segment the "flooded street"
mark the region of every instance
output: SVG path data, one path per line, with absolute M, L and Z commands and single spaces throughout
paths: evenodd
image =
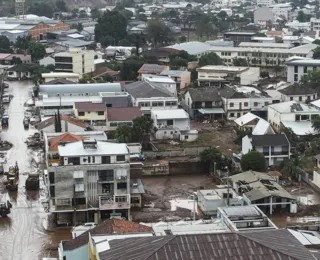
M 0 139 L 8 141 L 13 144 L 12 149 L 7 152 L 7 163 L 3 165 L 6 172 L 10 165 L 14 165 L 16 160 L 20 169 L 19 187 L 17 192 L 12 192 L 8 193 L 3 183 L 5 176 L 2 177 L 0 184 L 1 200 L 10 200 L 12 204 L 11 214 L 6 218 L 0 218 L 0 234 L 3 239 L 0 244 L 0 259 L 21 260 L 42 259 L 39 257 L 50 255 L 50 250 L 54 250 L 59 240 L 70 236 L 69 233 L 60 238 L 58 233 L 46 232 L 42 225 L 42 220 L 44 213 L 40 200 L 41 196 L 45 196 L 44 190 L 26 193 L 25 188 L 25 181 L 27 177 L 27 173 L 35 171 L 37 165 L 32 162 L 32 158 L 38 157 L 38 162 L 41 157 L 39 151 L 33 151 L 26 148 L 25 139 L 35 131 L 31 129 L 25 130 L 23 126 L 24 110 L 23 105 L 28 98 L 28 87 L 33 86 L 24 80 L 20 82 L 10 82 L 9 94 L 14 95 L 8 108 L 9 118 L 9 125 L 8 129 L 3 129 Z

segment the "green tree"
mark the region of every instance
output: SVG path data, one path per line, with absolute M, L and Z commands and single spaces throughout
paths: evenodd
M 131 46 L 131 44 L 129 40 L 127 39 L 123 39 L 119 41 L 119 46 Z
M 62 132 L 61 123 L 60 113 L 59 108 L 57 113 L 55 113 L 55 119 L 54 124 L 56 134 L 58 131 L 59 133 Z
M 102 17 L 103 13 L 97 8 L 93 8 L 91 11 L 91 18 L 95 20 L 96 20 Z
M 312 121 L 312 126 L 315 131 L 315 132 L 320 133 L 320 116 L 318 115 L 316 115 L 314 119 Z
M 233 65 L 236 66 L 248 66 L 248 63 L 246 59 L 242 58 L 237 58 L 233 59 Z
M 153 120 L 149 118 L 144 116 L 141 116 L 134 119 L 133 120 L 133 135 L 136 141 L 142 142 L 144 136 L 150 134 L 153 127 Z
M 20 58 L 19 57 L 15 57 L 15 55 L 12 59 L 13 63 L 16 64 L 21 64 L 22 62 Z
M 9 39 L 5 36 L 1 35 L 3 36 L 0 36 L 0 52 L 4 53 L 8 53 L 12 52 L 10 48 L 10 43 Z
M 303 75 L 300 80 L 300 84 L 311 87 L 311 88 L 316 89 L 320 89 L 320 70 L 316 69 L 317 70 L 309 70 L 307 74 Z
M 53 5 L 43 2 L 35 2 L 29 7 L 28 12 L 29 13 L 34 14 L 40 16 L 45 16 L 49 18 L 52 18 L 53 12 L 54 12 L 53 7 Z
M 56 7 L 59 11 L 63 12 L 67 12 L 68 10 L 68 9 L 64 0 L 57 0 L 56 3 Z
M 315 44 L 320 45 L 320 40 L 318 39 L 317 39 L 311 43 Z
M 320 59 L 320 46 L 317 46 L 313 51 L 313 58 L 316 59 Z
M 101 42 L 101 40 L 105 37 L 111 37 L 115 40 L 116 44 L 119 40 L 126 38 L 127 33 L 126 32 L 127 25 L 127 21 L 125 17 L 118 11 L 108 11 L 103 14 L 101 18 L 98 19 L 98 22 L 95 27 L 95 39 L 97 42 Z
M 214 65 L 223 65 L 223 61 L 222 60 L 216 53 L 212 52 L 209 53 L 201 56 L 199 60 L 199 66 Z
M 183 35 L 179 37 L 179 42 L 182 43 L 186 42 L 187 40 L 186 36 Z
M 172 40 L 169 34 L 170 34 L 170 30 L 163 22 L 153 19 L 151 20 L 149 20 L 147 26 L 147 38 L 151 43 L 152 41 L 154 48 L 159 47 L 165 45 L 166 45 Z
M 88 15 L 86 11 L 85 10 L 81 10 L 79 13 L 78 17 L 80 18 L 84 18 L 88 17 Z
M 188 60 L 184 59 L 180 57 L 176 57 L 172 59 L 170 59 L 169 65 L 171 69 L 179 70 L 182 67 L 186 68 L 188 65 Z
M 125 124 L 123 124 L 118 126 L 115 133 L 115 137 L 117 138 L 119 142 L 123 143 L 127 143 L 132 142 L 132 127 L 129 126 Z
M 246 154 L 242 156 L 241 161 L 241 167 L 243 171 L 251 170 L 256 171 L 262 172 L 266 170 L 266 163 L 264 155 L 262 153 L 255 151 L 251 151 Z
M 42 43 L 35 42 L 31 42 L 28 48 L 28 52 L 31 56 L 33 60 L 38 60 L 42 59 L 45 55 L 46 53 L 44 45 L 40 44 Z
M 147 17 L 144 13 L 139 13 L 136 15 L 136 19 L 144 22 L 147 22 L 148 18 Z
M 211 147 L 202 151 L 200 154 L 200 158 L 201 162 L 209 164 L 209 173 L 212 174 L 214 168 L 214 164 L 216 164 L 217 169 L 219 169 L 221 168 L 222 156 L 221 152 L 216 148 L 215 147 Z
M 27 50 L 32 40 L 31 36 L 29 36 L 19 37 L 21 36 L 17 37 L 16 41 L 14 45 L 15 48 L 22 50 Z
M 311 17 L 311 15 L 306 14 L 302 11 L 299 11 L 296 19 L 297 20 L 302 23 L 303 22 L 309 22 Z
M 136 56 L 131 56 L 122 63 L 120 71 L 120 78 L 123 80 L 128 80 L 126 81 L 135 80 L 133 81 L 137 80 L 138 72 L 137 74 L 138 71 L 144 63 L 145 61 L 144 59 Z

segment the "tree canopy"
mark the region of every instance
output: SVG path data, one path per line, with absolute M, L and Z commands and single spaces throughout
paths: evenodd
M 35 2 L 29 7 L 28 12 L 29 13 L 34 14 L 40 16 L 45 16 L 49 18 L 52 18 L 53 12 L 54 12 L 53 5 L 43 2 Z
M 300 82 L 302 85 L 309 86 L 311 88 L 320 90 L 320 70 L 316 69 L 317 70 L 309 70 L 306 74 L 301 77 Z
M 230 160 L 222 155 L 220 151 L 216 148 L 214 147 L 210 147 L 210 148 L 203 150 L 200 154 L 200 158 L 201 162 L 203 162 L 209 164 L 210 169 L 210 173 L 212 173 L 214 166 L 215 163 L 216 165 L 216 169 L 221 169 L 221 170 L 230 165 Z
M 28 48 L 28 52 L 31 56 L 33 60 L 38 60 L 42 59 L 45 55 L 46 54 L 45 47 L 45 46 L 40 43 L 36 42 L 31 42 Z
M 314 130 L 318 133 L 320 133 L 320 116 L 318 115 L 316 115 L 314 119 L 312 121 L 312 126 Z
M 1 35 L 3 36 L 0 36 L 0 52 L 5 53 L 10 53 L 13 51 L 10 48 L 10 43 L 9 39 L 5 36 Z
M 128 143 L 132 141 L 132 127 L 129 126 L 125 124 L 123 124 L 118 126 L 115 133 L 115 137 L 117 138 L 119 142 L 124 143 Z
M 242 58 L 237 58 L 233 59 L 233 65 L 236 66 L 248 66 L 248 63 L 246 59 Z
M 150 42 L 152 42 L 153 45 L 156 49 L 156 47 L 160 47 L 166 45 L 170 43 L 172 39 L 170 36 L 170 29 L 162 22 L 158 20 L 152 19 L 153 20 L 149 20 L 147 26 L 147 37 Z
M 60 11 L 63 12 L 67 12 L 68 10 L 67 5 L 66 7 L 66 2 L 63 0 L 57 0 L 55 4 L 56 4 L 56 8 Z
M 242 156 L 241 161 L 241 167 L 243 171 L 251 170 L 255 171 L 259 171 L 262 172 L 266 170 L 266 163 L 264 155 L 262 153 L 255 151 L 251 151 L 246 154 Z
M 223 65 L 223 61 L 222 60 L 216 53 L 212 52 L 209 53 L 201 56 L 199 60 L 199 66 L 214 65 Z
M 100 43 L 103 38 L 110 37 L 114 39 L 116 44 L 117 43 L 122 39 L 126 38 L 127 34 L 126 30 L 127 26 L 127 21 L 125 17 L 118 11 L 116 10 L 112 11 L 103 12 L 105 13 L 98 20 L 98 22 L 95 27 L 95 40 Z
M 126 80 L 128 81 L 133 80 L 137 80 L 138 72 L 138 71 L 144 63 L 146 61 L 142 58 L 137 56 L 131 56 L 127 59 L 121 64 L 120 75 L 121 80 Z
M 22 50 L 27 50 L 32 40 L 31 36 L 26 36 L 22 37 L 18 36 L 14 45 L 15 48 Z

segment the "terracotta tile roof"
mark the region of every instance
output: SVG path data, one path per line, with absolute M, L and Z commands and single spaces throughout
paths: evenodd
M 137 117 L 138 117 L 142 116 L 142 112 L 141 112 L 139 107 L 110 107 L 112 108 L 107 108 L 107 121 L 131 121 Z
M 85 123 L 78 120 L 74 118 L 69 117 L 65 115 L 61 114 L 60 117 L 62 121 L 66 121 L 70 123 L 71 124 L 81 127 L 85 129 L 86 128 L 86 124 Z M 54 124 L 55 118 L 54 116 L 46 120 L 39 123 L 35 125 L 35 128 L 38 130 L 42 130 L 47 127 Z
M 83 140 L 83 137 L 72 134 L 67 132 L 67 133 L 62 134 L 58 136 L 51 138 L 48 140 L 49 150 L 52 151 L 57 151 L 58 149 L 58 145 L 61 143 L 68 143 L 72 142 L 79 141 Z
M 90 112 L 105 111 L 106 109 L 106 107 L 104 103 L 100 103 L 84 102 L 75 102 L 75 109 L 77 109 L 79 113 L 80 112 Z
M 141 68 L 139 69 L 138 73 L 160 73 L 168 68 L 169 67 L 165 65 L 151 64 L 143 64 Z
M 140 224 L 125 220 L 115 219 L 108 219 L 101 224 L 94 228 L 90 230 L 85 232 L 79 236 L 71 240 L 62 242 L 63 250 L 70 251 L 68 250 L 73 250 L 82 246 L 88 243 L 89 239 L 89 231 L 91 235 L 109 235 L 113 234 L 140 233 L 150 233 L 154 230 L 150 227 Z
M 74 84 L 78 82 L 71 81 L 66 79 L 60 78 L 56 79 L 55 79 L 47 82 L 42 85 L 47 85 L 62 84 Z

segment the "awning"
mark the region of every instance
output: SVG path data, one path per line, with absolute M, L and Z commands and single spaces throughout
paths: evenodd
M 207 108 L 203 109 L 199 109 L 199 112 L 202 114 L 223 114 L 225 113 L 223 109 L 221 108 Z

